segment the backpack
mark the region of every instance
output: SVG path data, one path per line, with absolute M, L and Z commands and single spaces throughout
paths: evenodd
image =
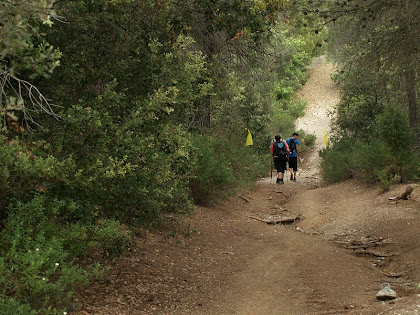
M 280 158 L 287 159 L 287 152 L 284 144 L 282 140 L 281 142 L 275 142 L 273 145 L 273 157 L 276 158 Z
M 289 150 L 290 150 L 289 154 L 293 154 L 295 149 L 295 140 L 294 138 L 290 138 L 289 141 Z

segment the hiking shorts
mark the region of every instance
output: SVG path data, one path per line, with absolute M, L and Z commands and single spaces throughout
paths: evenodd
M 278 173 L 279 172 L 284 173 L 286 169 L 286 165 L 287 161 L 286 159 L 276 158 L 278 157 L 274 158 L 274 165 Z
M 297 157 L 289 157 L 289 169 L 293 169 L 294 172 L 298 171 L 297 170 Z

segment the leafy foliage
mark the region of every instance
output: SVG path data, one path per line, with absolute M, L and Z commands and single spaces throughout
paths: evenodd
M 419 153 L 417 149 L 420 137 L 418 123 L 418 113 L 419 69 L 414 60 L 419 58 L 418 43 L 411 45 L 412 38 L 419 37 L 419 31 L 415 16 L 419 13 L 420 7 L 418 2 L 404 1 L 397 2 L 384 0 L 374 1 L 357 0 L 349 2 L 337 2 L 313 1 L 310 10 L 318 13 L 323 18 L 322 27 L 328 26 L 330 31 L 330 46 L 332 54 L 337 62 L 338 73 L 335 78 L 341 88 L 342 98 L 337 107 L 334 124 L 334 129 L 336 140 L 331 151 L 326 153 L 329 159 L 333 159 L 333 155 L 350 156 L 355 159 L 355 168 L 361 168 L 362 177 L 367 180 L 383 182 L 384 190 L 395 181 L 402 181 L 416 178 L 416 172 L 411 163 L 418 163 Z M 351 149 L 344 149 L 349 141 L 360 144 L 359 152 L 355 152 Z M 333 173 L 340 170 L 332 171 L 330 166 L 324 164 L 327 177 L 339 179 Z M 366 148 L 365 143 L 370 143 Z
M 343 70 L 361 76 L 367 74 L 368 78 L 361 81 L 371 87 L 371 94 L 375 95 L 376 102 L 380 104 L 389 103 L 390 99 L 407 111 L 411 128 L 417 133 L 416 137 L 419 138 L 418 121 L 418 104 L 417 97 L 419 85 L 418 75 L 419 69 L 415 62 L 419 57 L 419 51 L 418 43 L 411 44 L 413 38 L 419 37 L 419 30 L 416 24 L 416 16 L 420 11 L 420 5 L 416 2 L 407 1 L 395 2 L 385 0 L 364 2 L 355 0 L 345 11 L 344 17 L 340 23 L 334 28 L 337 32 L 332 45 L 339 59 L 343 64 Z M 363 87 L 358 83 L 359 89 Z M 357 68 L 363 71 L 356 71 Z
M 232 145 L 231 141 L 224 140 L 221 141 L 209 136 L 194 136 L 193 143 L 197 158 L 197 166 L 194 178 L 190 181 L 191 187 L 192 195 L 196 203 L 201 204 L 208 204 L 213 200 L 221 198 L 229 195 L 239 188 L 248 188 L 250 184 L 257 178 L 264 176 L 269 172 L 270 158 L 268 154 L 258 154 L 253 148 L 240 145 Z
M 213 138 L 208 136 L 204 137 L 197 136 L 192 139 L 194 139 L 193 144 L 196 151 L 197 161 L 197 168 L 195 177 L 191 182 L 192 195 L 195 201 L 200 204 L 208 202 L 216 194 L 226 190 L 234 182 L 234 175 L 230 160 L 228 158 L 220 143 Z
M 9 267 L 3 270 L 3 277 L 1 283 L 2 290 L 1 295 L 3 299 L 7 300 L 7 296 L 13 296 L 24 305 L 29 305 L 35 309 L 42 310 L 48 313 L 53 313 L 51 306 L 62 307 L 71 298 L 71 292 L 76 286 L 88 282 L 87 272 L 65 260 L 68 254 L 63 250 L 61 241 L 54 236 L 54 227 L 50 220 L 57 209 L 45 208 L 45 198 L 37 195 L 31 202 L 25 204 L 19 203 L 11 209 L 8 219 L 5 225 L 5 231 L 1 236 L 1 242 L 2 264 Z
M 294 129 L 293 121 L 303 113 L 304 103 L 293 101 L 293 93 L 305 80 L 305 68 L 313 54 L 319 53 L 316 40 L 296 23 L 299 15 L 289 1 L 188 1 L 117 0 L 33 1 L 10 0 L 0 4 L 0 46 L 3 52 L 0 62 L 4 90 L 0 91 L 2 126 L 12 126 L 0 138 L 0 257 L 0 288 L 0 307 L 14 313 L 32 313 L 53 314 L 70 308 L 72 292 L 102 272 L 95 262 L 119 256 L 132 245 L 133 231 L 155 227 L 170 214 L 183 215 L 191 213 L 197 203 L 207 203 L 227 195 L 239 188 L 251 186 L 255 179 L 268 173 L 270 165 L 268 150 L 273 131 Z M 255 146 L 245 148 L 246 127 L 252 131 Z M 50 98 L 60 106 L 53 108 Z M 45 111 L 57 119 L 42 115 Z
M 323 158 L 321 165 L 324 177 L 327 182 L 334 182 L 350 178 L 357 178 L 369 182 L 380 182 L 384 189 L 389 188 L 390 184 L 416 178 L 419 171 L 415 169 L 419 162 L 419 158 L 415 151 L 410 150 L 412 140 L 412 136 L 409 131 L 409 126 L 407 118 L 402 111 L 393 106 L 386 108 L 384 112 L 373 122 L 373 128 L 374 132 L 358 139 L 354 137 L 345 138 L 336 141 L 332 147 L 324 150 L 320 153 Z
M 333 149 L 331 148 L 327 148 L 320 151 L 320 156 L 322 159 L 320 164 L 323 180 L 327 183 L 333 183 L 349 179 L 353 177 L 352 171 L 353 167 L 352 162 L 352 149 L 351 142 L 346 142 L 342 141 L 335 144 Z
M 27 122 L 32 122 L 32 111 L 55 115 L 48 101 L 43 95 L 30 81 L 41 77 L 49 78 L 54 69 L 59 65 L 60 52 L 48 43 L 45 38 L 44 27 L 53 25 L 52 20 L 58 16 L 53 9 L 53 0 L 42 1 L 36 0 L 14 0 L 12 1 L 3 1 L 0 5 L 0 19 L 1 23 L 0 30 L 0 79 L 2 83 L 0 89 L 0 126 L 4 132 L 8 127 L 14 127 L 20 132 L 24 132 L 17 123 L 21 118 Z

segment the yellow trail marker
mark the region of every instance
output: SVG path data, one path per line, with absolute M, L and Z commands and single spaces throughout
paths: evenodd
M 245 129 L 248 130 L 248 134 L 246 140 L 246 142 L 245 146 L 253 145 L 253 141 L 251 133 L 249 129 Z
M 325 147 L 328 147 L 328 139 L 327 134 L 324 130 L 323 135 L 324 133 L 324 143 Z

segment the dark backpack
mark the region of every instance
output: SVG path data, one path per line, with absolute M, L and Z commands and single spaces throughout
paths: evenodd
M 290 152 L 288 153 L 292 154 L 294 153 L 295 147 L 295 140 L 294 138 L 290 138 L 289 141 L 289 148 Z
M 280 158 L 287 159 L 287 152 L 284 144 L 282 140 L 281 142 L 275 142 L 273 145 L 273 157 L 276 158 Z

